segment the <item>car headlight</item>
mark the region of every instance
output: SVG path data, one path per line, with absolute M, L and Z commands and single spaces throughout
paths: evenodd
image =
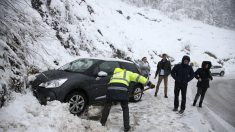
M 53 80 L 46 82 L 40 84 L 39 86 L 41 87 L 50 88 L 54 88 L 59 87 L 68 80 L 66 79 L 68 78 L 62 78 L 64 79 L 59 79 Z

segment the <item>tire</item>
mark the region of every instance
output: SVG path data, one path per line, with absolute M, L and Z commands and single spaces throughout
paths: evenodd
M 88 102 L 87 97 L 84 93 L 80 92 L 74 92 L 72 93 L 71 93 L 67 96 L 66 101 L 68 104 L 69 102 L 69 110 L 72 114 L 76 115 L 80 116 L 78 115 L 82 114 L 88 105 Z
M 221 71 L 220 74 L 220 76 L 224 76 L 225 72 L 223 71 Z
M 138 93 L 140 94 L 134 95 L 134 94 L 141 91 L 143 89 L 138 85 L 135 87 L 134 88 L 132 92 L 132 96 L 133 95 L 135 96 L 131 97 L 131 101 L 134 102 L 139 102 L 141 100 L 143 93 Z

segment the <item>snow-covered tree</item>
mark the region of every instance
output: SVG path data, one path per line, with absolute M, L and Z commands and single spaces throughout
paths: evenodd
M 211 25 L 215 25 L 220 27 L 235 28 L 235 1 L 233 0 L 122 0 L 126 2 L 132 3 L 138 6 L 149 6 L 153 8 L 157 9 L 165 13 L 174 18 L 176 14 L 178 19 L 179 16 L 185 16 L 192 19 L 199 20 L 203 22 Z

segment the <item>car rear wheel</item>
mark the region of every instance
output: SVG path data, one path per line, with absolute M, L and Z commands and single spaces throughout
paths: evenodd
M 79 115 L 84 112 L 84 111 L 86 108 L 88 104 L 86 95 L 80 92 L 75 92 L 70 94 L 69 94 L 66 99 L 66 102 L 70 103 L 69 104 L 69 110 L 72 114 Z
M 139 86 L 136 86 L 133 90 L 132 94 L 133 96 L 132 98 L 131 96 L 131 100 L 134 102 L 137 102 L 141 100 L 143 93 L 141 92 L 142 90 L 143 89 Z M 135 94 L 138 93 L 140 94 Z M 140 91 L 141 93 L 139 93 Z
M 224 76 L 225 72 L 223 71 L 221 71 L 220 74 L 220 76 Z

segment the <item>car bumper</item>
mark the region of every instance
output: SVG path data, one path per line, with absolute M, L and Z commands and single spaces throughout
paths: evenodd
M 38 99 L 41 104 L 46 105 L 47 103 L 47 101 L 52 101 L 57 99 L 56 94 L 53 90 L 41 87 L 38 87 L 33 90 L 33 95 Z

